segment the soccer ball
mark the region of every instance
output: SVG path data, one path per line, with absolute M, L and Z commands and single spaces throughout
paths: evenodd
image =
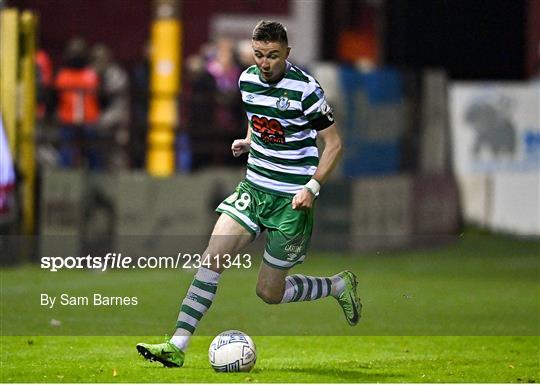
M 249 336 L 242 332 L 237 330 L 230 330 L 221 333 L 214 338 L 209 348 L 209 362 L 216 372 L 249 372 L 255 364 L 256 360 L 256 348 L 254 342 Z

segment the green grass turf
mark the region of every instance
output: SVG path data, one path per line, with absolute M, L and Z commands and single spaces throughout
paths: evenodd
M 251 373 L 214 373 L 207 361 L 207 349 L 212 337 L 194 337 L 184 368 L 167 369 L 158 364 L 144 361 L 138 357 L 133 345 L 141 338 L 131 337 L 2 337 L 2 382 L 256 382 L 485 382 L 511 382 L 518 383 L 537 382 L 539 378 L 539 337 L 290 337 L 255 337 L 258 350 L 258 361 Z
M 257 270 L 226 271 L 222 278 L 215 303 L 200 324 L 183 369 L 164 369 L 138 359 L 133 345 L 141 339 L 129 336 L 145 335 L 162 336 L 174 326 L 180 302 L 195 271 L 151 270 L 114 271 L 103 273 L 68 270 L 52 273 L 30 266 L 2 269 L 0 277 L 1 295 L 1 378 L 3 382 L 349 382 L 529 382 L 539 380 L 540 270 L 540 243 L 474 232 L 465 235 L 456 243 L 441 249 L 395 253 L 377 253 L 353 257 L 328 254 L 313 256 L 292 272 L 323 276 L 348 268 L 358 273 L 364 306 L 363 320 L 356 328 L 347 326 L 334 299 L 328 298 L 320 301 L 272 306 L 263 303 L 254 294 Z M 259 352 L 259 360 L 253 373 L 225 375 L 213 373 L 207 362 L 207 348 L 213 336 L 226 329 L 240 329 L 255 337 Z M 139 305 L 131 307 L 57 307 L 50 309 L 39 306 L 40 293 L 83 295 L 96 294 L 138 296 Z M 161 342 L 162 337 L 145 337 L 144 342 Z M 61 321 L 60 326 L 51 326 L 51 319 Z

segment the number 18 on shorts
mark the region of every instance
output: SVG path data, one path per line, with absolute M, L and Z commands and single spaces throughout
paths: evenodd
M 313 209 L 305 211 L 292 209 L 292 196 L 284 196 L 260 190 L 243 180 L 239 185 L 234 193 L 224 200 L 215 211 L 228 215 L 234 219 L 256 238 L 262 231 L 267 230 L 267 240 L 264 255 L 264 262 L 273 267 L 283 269 L 288 269 L 304 261 L 309 244 L 313 226 Z

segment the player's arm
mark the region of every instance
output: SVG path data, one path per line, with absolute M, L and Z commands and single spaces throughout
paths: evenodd
M 319 164 L 315 173 L 310 181 L 305 187 L 294 196 L 292 203 L 293 209 L 301 210 L 311 208 L 316 194 L 322 185 L 328 178 L 342 156 L 343 150 L 342 141 L 335 123 L 318 132 L 318 136 L 324 144 L 324 148 L 320 157 Z
M 231 150 L 234 157 L 238 157 L 244 153 L 245 153 L 249 152 L 251 143 L 251 127 L 249 123 L 248 124 L 246 137 L 243 139 L 238 139 L 234 140 L 231 146 Z
M 341 158 L 343 151 L 342 141 L 335 123 L 323 130 L 318 132 L 318 138 L 322 140 L 324 147 L 319 162 L 319 164 L 313 178 L 322 185 L 328 178 Z

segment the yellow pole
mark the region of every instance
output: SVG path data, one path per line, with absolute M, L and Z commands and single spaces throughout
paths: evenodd
M 23 177 L 24 182 L 22 192 L 22 228 L 24 233 L 31 234 L 34 232 L 35 224 L 35 193 L 36 168 L 35 145 L 36 99 L 36 72 L 35 68 L 37 20 L 36 15 L 29 11 L 24 11 L 21 16 L 20 20 L 22 48 L 23 55 L 20 60 L 21 74 L 21 96 L 20 101 L 21 121 L 19 135 L 19 144 L 18 161 Z
M 181 24 L 179 18 L 179 5 L 177 0 L 155 0 L 154 6 L 156 15 L 151 28 L 151 64 L 150 87 L 151 96 L 149 110 L 149 126 L 147 160 L 147 170 L 151 175 L 165 177 L 174 174 L 175 168 L 175 130 L 177 126 L 178 118 L 177 98 L 180 86 L 180 59 L 181 37 Z
M 18 49 L 19 36 L 18 25 L 18 10 L 9 8 L 0 11 L 0 108 L 2 112 L 6 134 L 11 152 L 15 159 L 17 152 L 17 132 L 16 128 L 17 122 L 17 83 Z

